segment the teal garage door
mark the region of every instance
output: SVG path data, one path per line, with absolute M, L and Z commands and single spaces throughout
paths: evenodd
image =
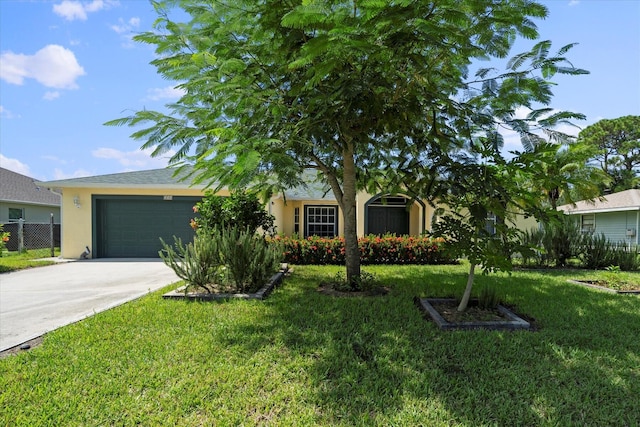
M 192 240 L 194 232 L 190 226 L 190 220 L 194 218 L 193 207 L 200 198 L 190 197 L 173 197 L 166 200 L 161 196 L 133 197 L 94 196 L 95 217 L 94 228 L 94 257 L 101 258 L 140 258 L 159 257 L 158 252 L 162 247 L 160 239 L 172 244 L 174 235 L 181 238 L 185 243 Z

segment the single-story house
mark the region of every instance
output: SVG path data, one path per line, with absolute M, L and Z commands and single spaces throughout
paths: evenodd
M 159 238 L 172 243 L 174 235 L 188 241 L 194 234 L 189 224 L 194 215 L 192 208 L 203 196 L 206 189 L 203 185 L 192 185 L 187 181 L 175 176 L 173 169 L 157 169 L 36 183 L 44 188 L 51 188 L 62 194 L 62 222 L 61 253 L 64 258 L 79 258 L 87 246 L 91 251 L 91 256 L 97 258 L 130 257 L 157 257 L 161 246 Z M 333 236 L 343 235 L 342 214 L 333 195 L 317 182 L 310 181 L 304 188 L 296 188 L 271 198 L 266 208 L 274 216 L 277 232 L 285 234 Z M 429 230 L 434 210 L 428 203 L 412 200 L 404 195 L 369 194 L 362 192 L 357 195 L 358 235 L 391 233 L 417 235 Z M 223 190 L 219 194 L 223 196 L 230 193 Z
M 602 200 L 586 201 L 580 201 L 573 205 L 567 205 L 559 206 L 558 209 L 563 211 L 568 215 L 574 216 L 580 225 L 582 232 L 588 232 L 603 233 L 611 242 L 624 242 L 625 244 L 636 245 L 640 244 L 638 233 L 640 226 L 640 189 L 632 189 L 605 195 Z
M 0 224 L 5 224 L 19 221 L 21 219 L 29 223 L 50 223 L 51 218 L 51 214 L 53 214 L 55 224 L 60 224 L 60 213 L 61 199 L 60 195 L 50 191 L 47 187 L 39 186 L 35 183 L 33 178 L 20 174 L 4 168 L 0 168 Z

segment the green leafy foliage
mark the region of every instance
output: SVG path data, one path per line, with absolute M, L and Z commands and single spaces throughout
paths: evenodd
M 331 189 L 344 216 L 346 271 L 350 281 L 360 274 L 355 205 L 357 190 L 389 193 L 401 188 L 434 199 L 440 172 L 440 154 L 456 150 L 477 131 L 494 136 L 497 125 L 527 133 L 531 120 L 514 118 L 516 107 L 549 104 L 553 75 L 583 73 L 564 58 L 568 46 L 551 55 L 549 42 L 538 43 L 530 52 L 511 63 L 511 69 L 495 76 L 483 71 L 479 80 L 469 80 L 468 67 L 474 59 L 504 58 L 518 36 L 534 40 L 538 35 L 533 19 L 547 17 L 547 7 L 529 0 L 439 0 L 387 1 L 297 0 L 290 2 L 168 0 L 154 3 L 158 16 L 155 29 L 135 36 L 134 40 L 154 46 L 157 54 L 152 63 L 161 75 L 184 89 L 184 96 L 168 106 L 168 114 L 144 111 L 107 123 L 111 125 L 148 126 L 132 134 L 156 155 L 174 150 L 171 163 L 195 163 L 195 180 L 231 188 L 254 187 L 268 195 L 303 183 L 301 172 L 308 167 L 317 170 Z M 180 23 L 172 19 L 172 7 L 181 8 Z M 564 121 L 571 115 L 559 114 L 549 120 Z
M 282 250 L 277 243 L 268 241 L 248 229 L 244 229 L 237 227 L 227 227 L 214 230 L 214 237 L 219 240 L 220 257 L 227 269 L 228 278 L 233 282 L 237 291 L 242 292 L 254 292 L 263 286 L 272 275 L 279 270 L 282 257 Z
M 445 239 L 447 251 L 453 256 L 464 256 L 470 261 L 470 269 L 467 286 L 458 310 L 465 310 L 470 297 L 473 284 L 475 267 L 480 266 L 484 273 L 513 270 L 512 255 L 516 253 L 526 253 L 531 250 L 521 238 L 521 232 L 515 225 L 517 216 L 533 216 L 541 220 L 546 220 L 558 212 L 540 206 L 538 193 L 529 186 L 530 182 L 542 174 L 546 156 L 552 151 L 548 145 L 540 145 L 532 152 L 515 153 L 516 157 L 506 160 L 490 138 L 479 137 L 468 149 L 468 155 L 449 160 L 445 173 L 448 188 L 442 195 L 441 202 L 447 207 L 433 227 L 432 235 Z
M 380 236 L 370 235 L 358 238 L 358 246 L 361 263 L 366 265 L 385 264 L 439 264 L 456 263 L 455 258 L 450 258 L 445 254 L 443 240 L 423 236 L 419 237 L 411 236 Z M 345 250 L 344 237 L 326 238 L 315 236 L 311 236 L 305 239 L 301 239 L 294 237 L 277 236 L 273 239 L 282 243 L 285 262 L 301 265 L 307 264 L 322 265 L 345 265 Z
M 487 285 L 482 287 L 480 292 L 478 296 L 478 306 L 483 309 L 494 309 L 498 306 L 500 302 L 500 298 L 495 286 Z
M 175 238 L 174 245 L 169 245 L 162 241 L 163 247 L 159 254 L 163 260 L 187 285 L 186 293 L 191 286 L 209 293 L 213 291 L 234 292 L 255 292 L 264 285 L 271 276 L 279 270 L 283 251 L 277 242 L 270 242 L 246 228 L 230 227 L 217 227 L 205 233 L 199 233 L 192 242 L 184 245 L 180 238 Z
M 211 191 L 207 191 L 201 201 L 197 202 L 194 208 L 194 212 L 200 214 L 192 223 L 192 227 L 200 232 L 205 234 L 214 232 L 213 230 L 232 226 L 241 229 L 247 229 L 251 234 L 261 228 L 265 234 L 272 234 L 275 232 L 274 225 L 274 217 L 266 212 L 265 208 L 256 195 L 244 192 L 232 192 L 229 197 L 217 196 Z
M 0 257 L 2 257 L 6 248 L 6 242 L 9 241 L 10 233 L 8 232 L 3 231 L 3 226 L 4 225 L 0 224 Z
M 566 266 L 569 259 L 578 257 L 582 250 L 583 235 L 579 226 L 573 218 L 563 216 L 557 221 L 546 222 L 540 227 L 526 231 L 522 234 L 523 245 L 534 249 L 523 254 L 522 259 L 524 265 L 534 265 L 540 267 L 556 266 L 559 267 Z
M 580 132 L 578 140 L 589 148 L 589 161 L 598 166 L 610 178 L 600 185 L 601 195 L 607 190 L 615 192 L 636 188 L 640 188 L 640 116 L 629 115 L 613 119 L 603 119 L 594 124 L 587 127 Z
M 640 247 L 636 246 L 629 246 L 623 243 L 617 243 L 609 241 L 603 233 L 597 234 L 585 234 L 581 242 L 582 250 L 580 257 L 585 268 L 594 269 L 603 269 L 612 265 L 619 266 L 620 270 L 629 271 L 638 270 L 640 267 L 639 251 Z
M 220 282 L 221 274 L 224 264 L 221 258 L 219 245 L 217 240 L 209 237 L 210 236 L 195 236 L 193 241 L 185 245 L 180 238 L 174 237 L 174 245 L 170 245 L 161 240 L 163 248 L 159 254 L 164 263 L 172 269 L 178 277 L 184 280 L 186 284 L 185 292 L 194 287 L 205 291 L 206 292 L 211 292 L 210 285 L 215 284 Z
M 334 290 L 345 292 L 353 292 L 372 291 L 380 285 L 375 274 L 363 270 L 357 281 L 348 281 L 343 271 L 336 273 L 332 282 L 331 283 Z

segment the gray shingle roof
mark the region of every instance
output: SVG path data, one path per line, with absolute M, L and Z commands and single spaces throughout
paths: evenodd
M 158 169 L 110 174 L 42 182 L 35 183 L 45 188 L 133 188 L 165 188 L 169 189 L 186 188 L 204 189 L 205 185 L 191 185 L 191 180 L 185 177 L 191 171 L 187 169 L 175 177 L 176 169 L 170 168 Z M 305 171 L 303 177 L 307 185 L 294 188 L 285 191 L 286 200 L 335 200 L 330 188 L 323 183 L 316 181 L 316 171 Z
M 186 177 L 189 171 L 185 169 L 183 172 L 176 175 L 176 169 L 170 168 L 157 169 L 110 174 L 60 180 L 41 182 L 37 184 L 50 188 L 155 188 L 204 188 L 204 185 L 192 185 L 190 179 Z
M 49 206 L 60 206 L 60 196 L 50 191 L 45 187 L 38 186 L 35 182 L 33 178 L 14 172 L 4 168 L 0 168 L 0 200 L 6 202 L 25 203 Z
M 604 196 L 604 200 L 594 200 L 593 202 L 585 201 L 576 202 L 575 206 L 571 205 L 563 205 L 558 207 L 558 210 L 561 210 L 568 214 L 592 213 L 603 212 L 617 211 L 640 210 L 640 189 L 631 189 L 611 194 Z
M 313 170 L 305 170 L 303 173 L 302 178 L 306 185 L 304 185 L 289 189 L 284 192 L 286 200 L 335 200 L 335 196 L 328 185 L 317 180 L 317 172 Z

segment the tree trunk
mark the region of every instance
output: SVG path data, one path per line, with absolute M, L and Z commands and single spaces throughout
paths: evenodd
M 343 182 L 343 201 L 342 205 L 344 225 L 345 250 L 346 268 L 346 277 L 349 284 L 355 284 L 360 276 L 360 256 L 358 244 L 357 227 L 356 200 L 356 171 L 354 159 L 354 152 L 352 144 L 347 144 L 347 148 L 343 151 L 343 165 L 344 169 Z
M 474 279 L 475 263 L 471 262 L 470 268 L 466 287 L 463 296 L 459 305 L 456 311 L 462 312 L 467 308 L 470 297 Z

